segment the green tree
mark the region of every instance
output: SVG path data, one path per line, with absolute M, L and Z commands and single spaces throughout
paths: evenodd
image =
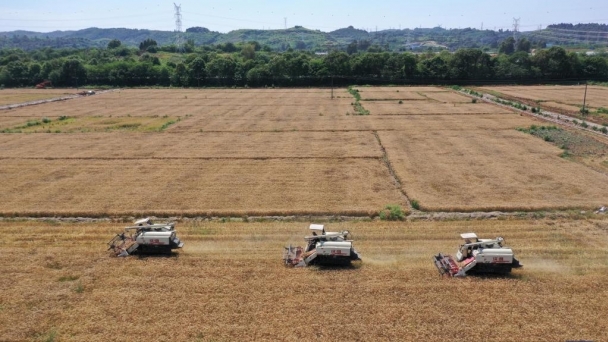
M 63 62 L 60 74 L 61 84 L 76 87 L 78 87 L 84 84 L 87 76 L 87 72 L 84 66 L 79 60 L 75 59 L 69 59 Z
M 113 39 L 107 44 L 107 48 L 110 49 L 114 49 L 120 47 L 122 45 L 121 41 L 117 39 Z
M 454 53 L 449 63 L 449 74 L 451 79 L 460 80 L 472 79 L 475 80 L 489 79 L 492 75 L 492 62 L 489 55 L 484 53 L 478 49 L 461 49 Z
M 256 55 L 255 51 L 256 51 L 254 46 L 251 44 L 245 44 L 242 49 L 241 52 L 241 54 L 245 60 L 251 60 L 255 59 L 255 55 Z
M 441 54 L 428 58 L 425 58 L 419 62 L 418 67 L 418 72 L 420 76 L 424 79 L 446 79 L 448 75 L 448 63 L 449 59 L 445 56 Z
M 524 52 L 529 53 L 531 49 L 531 44 L 529 40 L 527 38 L 523 37 L 517 41 L 516 47 L 516 51 L 519 52 Z
M 217 85 L 231 85 L 233 82 L 236 69 L 236 63 L 234 59 L 230 56 L 217 56 L 209 61 L 206 66 L 208 77 L 216 79 Z
M 171 86 L 175 86 L 179 87 L 187 85 L 187 71 L 186 66 L 182 63 L 178 63 L 176 66 L 174 71 L 171 77 Z
M 5 68 L 6 72 L 6 76 L 8 80 L 6 81 L 5 85 L 14 86 L 23 86 L 29 83 L 29 79 L 28 68 L 26 64 L 18 60 L 13 62 L 8 63 Z
M 542 76 L 551 79 L 559 79 L 572 77 L 574 74 L 572 59 L 564 49 L 560 47 L 551 47 L 550 49 L 538 51 L 533 57 L 532 60 L 533 64 L 539 69 Z
M 346 53 L 339 51 L 332 51 L 325 57 L 324 62 L 326 68 L 330 75 L 341 76 L 346 76 L 350 75 L 350 61 L 349 57 Z
M 140 43 L 139 46 L 139 50 L 142 51 L 149 51 L 147 50 L 151 47 L 157 47 L 157 45 L 158 45 L 156 41 L 150 38 L 148 38 Z
M 188 77 L 190 85 L 200 87 L 201 81 L 203 81 L 205 77 L 206 73 L 206 64 L 203 58 L 197 56 L 193 61 L 188 64 Z
M 32 84 L 36 84 L 42 81 L 42 79 L 40 75 L 42 69 L 39 63 L 33 63 L 31 64 L 30 64 L 28 69 L 29 83 Z
M 268 81 L 271 79 L 271 76 L 267 66 L 265 65 L 261 65 L 253 68 L 248 71 L 246 75 L 246 79 L 247 85 L 252 86 L 259 86 L 268 85 Z
M 508 37 L 500 43 L 499 48 L 499 53 L 509 55 L 514 53 L 515 51 L 515 39 L 512 37 Z
M 582 59 L 581 64 L 581 72 L 583 77 L 590 79 L 595 79 L 600 80 L 608 78 L 608 63 L 605 57 L 597 56 L 590 56 Z
M 350 55 L 354 54 L 358 52 L 358 44 L 357 40 L 352 41 L 347 47 L 346 52 Z

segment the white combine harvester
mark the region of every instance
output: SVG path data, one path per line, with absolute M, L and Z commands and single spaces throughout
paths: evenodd
M 330 266 L 335 265 L 350 265 L 352 261 L 360 260 L 360 255 L 353 249 L 352 240 L 349 240 L 349 231 L 335 232 L 326 232 L 323 225 L 311 224 L 309 228 L 312 232 L 312 235 L 304 237 L 307 242 L 307 248 L 289 246 L 285 248 L 283 259 L 286 266 L 301 267 L 312 265 Z
M 433 260 L 441 275 L 445 275 L 453 277 L 463 277 L 468 274 L 477 273 L 492 273 L 505 274 L 511 272 L 512 268 L 518 268 L 523 266 L 515 259 L 513 251 L 507 247 L 503 247 L 504 238 L 500 237 L 493 239 L 479 239 L 475 233 L 466 233 L 460 235 L 466 242 L 459 247 L 455 261 L 451 256 L 440 254 L 434 256 Z
M 173 249 L 182 248 L 184 244 L 177 237 L 174 227 L 176 223 L 155 224 L 148 218 L 136 221 L 134 226 L 126 227 L 124 233 L 118 234 L 108 243 L 108 250 L 112 249 L 116 255 L 121 257 L 133 254 L 169 254 Z

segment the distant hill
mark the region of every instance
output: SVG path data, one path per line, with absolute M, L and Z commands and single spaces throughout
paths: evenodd
M 514 34 L 508 30 L 481 30 L 469 28 L 462 29 L 426 28 L 407 29 L 399 30 L 395 29 L 373 32 L 357 29 L 352 26 L 329 32 L 309 29 L 299 26 L 282 30 L 264 30 L 242 29 L 224 33 L 211 31 L 203 27 L 189 28 L 183 35 L 186 40 L 192 40 L 195 45 L 200 45 L 256 41 L 262 45 L 266 45 L 275 50 L 285 50 L 289 48 L 316 51 L 325 51 L 331 48 L 346 49 L 350 44 L 352 48 L 366 49 L 374 45 L 388 51 L 402 51 L 414 48 L 424 50 L 445 47 L 452 50 L 460 48 L 481 48 L 496 49 L 501 41 Z M 170 45 L 175 41 L 176 33 L 171 31 L 164 31 L 140 29 L 113 28 L 109 29 L 88 28 L 75 31 L 57 31 L 45 33 L 25 31 L 0 32 L 0 48 L 18 48 L 29 50 L 47 47 L 62 48 L 104 47 L 111 39 L 119 39 L 124 45 L 134 47 L 144 40 L 150 38 L 156 40 L 159 45 Z M 566 40 L 560 30 L 608 31 L 608 26 L 603 24 L 558 24 L 539 31 L 516 33 L 534 42 L 543 43 L 567 44 L 585 44 L 590 43 L 571 34 Z M 596 38 L 595 43 L 605 43 Z

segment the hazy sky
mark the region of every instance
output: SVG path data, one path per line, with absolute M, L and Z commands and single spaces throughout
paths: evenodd
M 487 29 L 512 28 L 513 18 L 520 18 L 520 30 L 525 31 L 555 23 L 586 23 L 591 22 L 608 23 L 608 2 L 604 0 L 517 0 L 505 1 L 487 0 L 479 1 L 459 0 L 420 0 L 416 1 L 398 0 L 264 0 L 260 1 L 232 0 L 215 1 L 199 0 L 181 0 L 183 29 L 194 26 L 203 26 L 215 31 L 225 32 L 242 28 L 265 29 L 282 29 L 286 17 L 288 28 L 298 25 L 323 31 L 329 31 L 349 26 L 370 30 L 396 28 L 434 27 L 440 25 L 446 28 L 483 27 Z M 17 1 L 1 0 L 0 5 L 0 31 L 27 30 L 45 32 L 60 30 L 75 30 L 91 27 L 110 28 L 117 27 L 166 30 L 173 30 L 175 26 L 173 2 L 157 0 L 29 0 Z

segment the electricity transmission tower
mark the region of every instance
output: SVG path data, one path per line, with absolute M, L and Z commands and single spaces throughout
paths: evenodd
M 175 13 L 174 15 L 175 19 L 175 26 L 176 24 L 175 31 L 176 32 L 175 41 L 176 51 L 179 52 L 183 52 L 184 38 L 182 34 L 182 22 L 181 5 L 182 4 L 178 5 L 174 3 Z
M 519 27 L 520 25 L 519 23 L 521 18 L 513 18 L 513 38 L 515 39 L 517 38 L 516 35 L 519 31 Z

